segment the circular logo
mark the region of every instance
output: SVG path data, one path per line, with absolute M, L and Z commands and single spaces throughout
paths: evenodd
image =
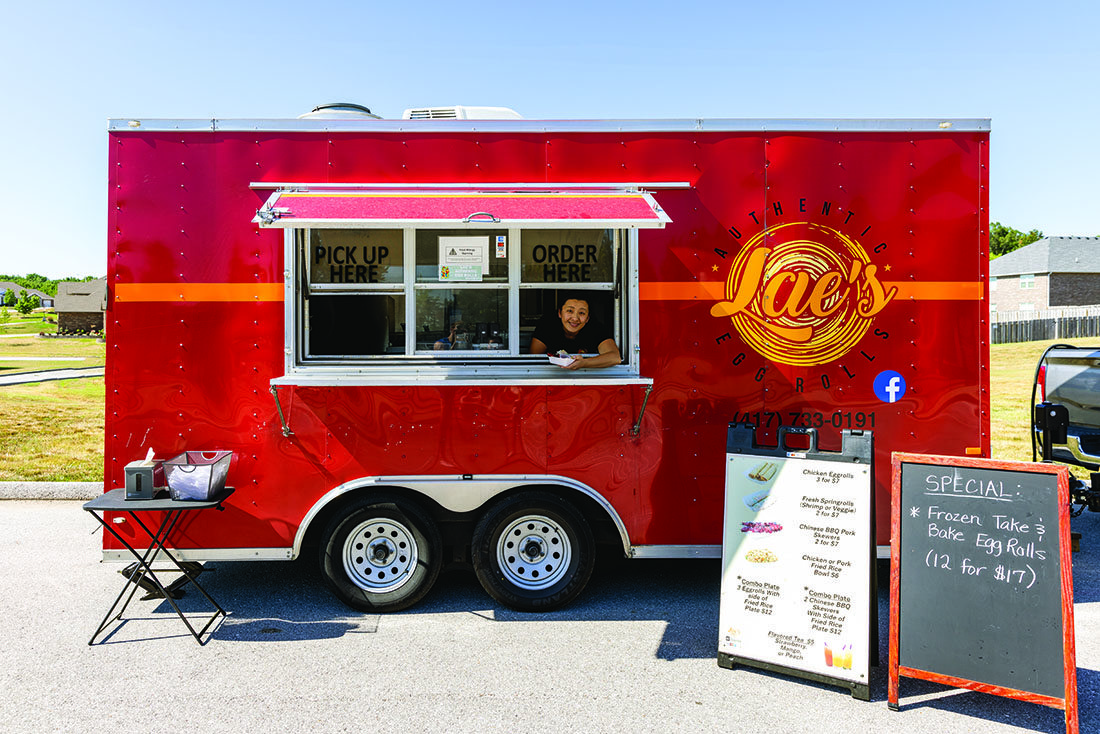
M 807 221 L 774 226 L 750 238 L 734 258 L 726 281 L 725 299 L 712 306 L 711 315 L 729 317 L 745 343 L 777 363 L 801 366 L 819 365 L 839 359 L 860 341 L 869 329 L 875 315 L 893 299 L 897 289 L 887 292 L 877 277 L 877 268 L 857 242 L 837 230 Z
M 888 403 L 895 403 L 905 394 L 906 388 L 906 383 L 904 377 L 899 373 L 893 370 L 884 370 L 875 377 L 873 384 L 873 389 L 876 396 L 882 401 Z

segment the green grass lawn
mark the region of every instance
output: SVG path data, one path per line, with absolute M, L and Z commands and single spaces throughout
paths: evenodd
M 36 335 L 40 333 L 56 334 L 57 326 L 56 322 L 57 316 L 53 313 L 34 313 L 24 316 L 10 306 L 7 310 L 8 318 L 4 319 L 3 312 L 0 308 L 0 335 L 22 334 L 31 335 Z
M 0 481 L 103 481 L 104 410 L 104 378 L 84 378 L 71 380 L 0 386 Z
M 103 366 L 105 362 L 105 345 L 96 338 L 72 338 L 40 337 L 36 335 L 29 335 L 11 338 L 0 338 L 0 375 L 6 375 L 32 371 Z

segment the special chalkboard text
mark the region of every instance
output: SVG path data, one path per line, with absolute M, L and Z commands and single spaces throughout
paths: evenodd
M 973 506 L 961 511 L 955 507 L 917 502 L 907 509 L 909 519 L 925 522 L 923 535 L 936 543 L 925 555 L 925 567 L 970 577 L 990 577 L 994 580 L 1027 589 L 1034 585 L 1037 573 L 1027 560 L 1045 561 L 1053 550 L 1047 548 L 1043 541 L 1047 531 L 1042 517 L 1024 519 L 1007 510 L 991 514 L 978 514 Z M 938 498 L 952 505 L 954 497 L 1010 503 L 1019 498 L 1019 486 L 1006 488 L 1004 480 L 967 476 L 959 472 L 926 474 L 923 484 L 923 496 Z
M 971 497 L 979 497 L 1002 501 L 1011 501 L 1012 495 L 1005 490 L 1003 481 L 972 478 L 966 478 L 957 474 L 930 475 L 926 476 L 926 494 L 964 495 Z

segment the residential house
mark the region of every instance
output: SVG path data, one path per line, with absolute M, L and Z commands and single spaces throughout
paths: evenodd
M 1100 237 L 1075 237 L 1047 237 L 990 261 L 989 297 L 991 313 L 1003 313 L 1007 311 L 1039 311 L 1053 308 L 1083 306 L 1100 304 Z
M 59 333 L 102 332 L 104 325 L 104 315 L 106 300 L 106 277 L 86 282 L 59 282 L 55 308 L 57 313 Z
M 40 307 L 51 308 L 54 306 L 54 297 L 36 289 L 26 288 L 15 283 L 7 281 L 0 281 L 0 303 L 4 303 L 7 296 L 8 291 L 14 292 L 16 299 L 22 291 L 26 291 L 30 295 L 35 295 L 39 297 L 40 301 Z

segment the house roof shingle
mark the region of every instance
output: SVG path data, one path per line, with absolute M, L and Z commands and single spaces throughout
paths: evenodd
M 1025 274 L 1072 273 L 1100 273 L 1100 237 L 1047 237 L 990 261 L 990 275 L 995 277 Z
M 59 312 L 74 313 L 98 313 L 104 310 L 106 287 L 106 278 L 101 278 L 96 280 L 84 282 L 62 282 L 58 284 L 58 292 L 55 304 L 55 310 Z
M 46 299 L 53 300 L 54 297 L 43 292 L 32 288 L 26 288 L 13 282 L 5 281 L 0 281 L 0 293 L 5 293 L 9 290 L 14 291 L 17 297 L 21 291 L 25 291 L 30 295 L 36 295 L 41 299 Z

